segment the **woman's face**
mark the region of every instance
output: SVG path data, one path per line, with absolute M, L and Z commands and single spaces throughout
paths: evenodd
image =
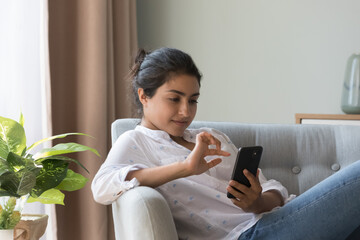
M 199 96 L 199 85 L 196 77 L 188 75 L 176 75 L 157 89 L 155 95 L 151 98 L 146 97 L 142 89 L 138 90 L 140 101 L 142 102 L 144 115 L 142 121 L 142 125 L 153 130 L 161 130 L 165 131 L 173 137 L 182 137 L 185 129 L 190 125 L 196 114 L 197 108 L 197 100 Z

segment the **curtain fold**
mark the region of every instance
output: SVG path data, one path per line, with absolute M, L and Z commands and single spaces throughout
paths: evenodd
M 89 181 L 85 188 L 78 191 L 65 193 L 65 206 L 57 206 L 58 239 L 114 239 L 111 206 L 103 206 L 94 202 L 90 188 L 91 182 L 94 176 L 106 157 L 111 146 L 110 125 L 116 118 L 131 117 L 131 103 L 127 97 L 129 92 L 129 82 L 124 78 L 128 72 L 132 57 L 136 53 L 137 47 L 136 14 L 136 1 L 128 0 L 96 0 L 92 1 L 78 0 L 53 0 L 48 2 L 49 12 L 49 43 L 51 86 L 52 116 L 53 135 L 68 132 L 82 132 L 90 135 L 95 138 L 77 137 L 74 141 L 96 148 L 102 156 L 99 158 L 93 154 L 85 152 L 75 156 L 88 168 L 90 175 L 74 165 L 70 165 L 72 169 L 88 177 Z

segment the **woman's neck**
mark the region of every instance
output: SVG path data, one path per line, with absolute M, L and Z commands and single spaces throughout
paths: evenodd
M 194 150 L 193 149 L 195 145 L 196 144 L 187 141 L 181 136 L 173 136 L 169 134 L 171 139 L 175 142 L 190 150 Z M 143 118 L 140 124 L 142 126 L 151 129 L 155 130 L 152 127 L 152 125 L 148 123 L 148 122 L 143 119 L 145 118 Z
M 183 137 L 180 137 L 170 136 L 172 140 L 186 148 L 192 151 L 195 146 L 195 144 L 191 142 L 186 141 Z

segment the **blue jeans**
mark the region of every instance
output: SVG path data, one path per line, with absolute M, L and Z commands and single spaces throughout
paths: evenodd
M 360 161 L 358 161 L 334 174 L 297 197 L 279 209 L 264 215 L 254 226 L 243 233 L 237 240 L 259 239 L 298 240 L 310 239 L 313 240 L 340 240 L 345 239 L 351 234 L 348 239 L 360 239 Z

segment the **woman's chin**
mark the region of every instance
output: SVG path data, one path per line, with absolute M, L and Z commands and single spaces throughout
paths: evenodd
M 180 128 L 179 130 L 179 128 L 175 129 L 172 129 L 172 130 L 168 132 L 171 136 L 176 137 L 182 137 L 186 128 L 185 126 L 184 128 Z

